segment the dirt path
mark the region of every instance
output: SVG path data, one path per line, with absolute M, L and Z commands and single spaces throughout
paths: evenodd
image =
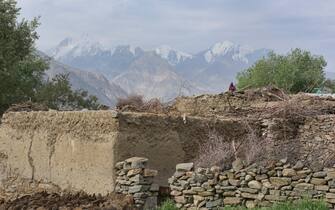
M 0 200 L 0 210 L 30 210 L 34 209 L 39 210 L 87 210 L 132 210 L 131 204 L 131 200 L 125 196 L 119 195 L 100 196 L 98 195 L 88 195 L 84 193 L 70 194 L 66 194 L 62 195 L 54 193 L 41 192 L 31 195 L 26 195 L 12 201 L 5 202 Z

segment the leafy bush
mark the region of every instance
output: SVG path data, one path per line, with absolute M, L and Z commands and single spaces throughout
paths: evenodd
M 45 72 L 48 68 L 48 62 L 38 54 L 35 48 L 35 41 L 39 38 L 36 30 L 39 24 L 38 19 L 34 18 L 31 22 L 24 19 L 20 21 L 18 20 L 19 16 L 20 8 L 17 8 L 17 4 L 15 0 L 0 0 L 0 78 L 0 118 L 4 111 L 14 104 L 31 103 L 40 103 L 54 109 L 79 109 L 83 108 L 94 109 L 98 108 L 97 97 L 88 95 L 86 91 L 79 90 L 73 91 L 66 75 L 59 75 L 50 81 L 44 81 Z
M 303 199 L 295 202 L 288 202 L 275 204 L 275 205 L 271 207 L 255 208 L 255 210 L 329 210 L 329 208 L 325 202 L 319 200 L 317 201 Z M 242 207 L 225 207 L 224 210 L 246 210 L 246 208 Z
M 176 207 L 175 203 L 171 200 L 167 200 L 156 210 L 178 210 L 180 209 Z
M 33 100 L 38 103 L 43 104 L 52 109 L 61 110 L 70 110 L 81 109 L 85 108 L 94 110 L 98 109 L 99 105 L 97 97 L 89 95 L 87 91 L 79 90 L 72 91 L 71 86 L 68 78 L 68 74 L 60 74 L 55 76 L 52 80 L 49 80 L 43 83 L 37 90 Z
M 268 57 L 258 60 L 253 66 L 238 74 L 237 79 L 239 88 L 252 88 L 268 86 L 269 85 L 278 87 L 290 93 L 305 92 L 311 92 L 315 88 L 322 86 L 325 80 L 324 73 L 324 69 L 326 65 L 326 62 L 322 56 L 316 56 L 311 54 L 310 52 L 299 49 L 295 49 L 286 55 L 280 55 L 273 53 L 269 53 Z

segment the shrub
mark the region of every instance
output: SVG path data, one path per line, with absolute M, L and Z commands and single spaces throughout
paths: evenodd
M 175 203 L 171 200 L 167 200 L 156 210 L 178 210 L 180 209 L 176 207 Z
M 197 167 L 207 167 L 213 165 L 223 166 L 230 165 L 231 162 L 235 159 L 235 155 L 234 146 L 232 142 L 228 141 L 223 136 L 218 134 L 215 130 L 210 130 L 208 135 L 208 139 L 205 144 L 199 145 L 199 154 L 197 158 L 194 162 Z
M 140 110 L 142 107 L 144 103 L 143 96 L 133 94 L 135 95 L 129 95 L 128 97 L 124 98 L 118 98 L 118 100 L 116 106 L 118 109 L 122 109 L 128 106 L 136 108 Z
M 218 134 L 215 130 L 209 130 L 208 139 L 204 144 L 199 145 L 199 149 L 198 156 L 194 162 L 197 167 L 209 167 L 215 165 L 228 169 L 231 165 L 234 160 L 238 158 L 242 159 L 248 165 L 257 162 L 261 163 L 268 159 L 266 150 L 269 142 L 265 139 L 258 136 L 248 122 L 244 122 L 243 127 L 247 133 L 246 138 L 236 141 L 229 139 L 225 139 L 223 135 Z
M 257 61 L 254 65 L 238 74 L 237 79 L 239 88 L 248 88 L 262 87 L 270 85 L 273 85 L 291 93 L 306 92 L 311 92 L 313 89 L 321 86 L 325 80 L 324 73 L 324 69 L 327 64 L 323 57 L 312 55 L 310 52 L 299 49 L 295 49 L 286 55 L 279 55 L 272 52 L 266 57 Z
M 159 99 L 155 98 L 152 99 L 148 101 L 145 101 L 141 95 L 131 95 L 125 98 L 119 98 L 117 104 L 116 103 L 116 108 L 122 111 L 134 111 L 139 112 L 158 113 L 165 113 L 167 112 L 167 108 L 161 103 Z

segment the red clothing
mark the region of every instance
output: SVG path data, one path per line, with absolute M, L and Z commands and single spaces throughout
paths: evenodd
M 229 91 L 231 92 L 235 92 L 236 90 L 236 88 L 232 82 L 229 87 Z

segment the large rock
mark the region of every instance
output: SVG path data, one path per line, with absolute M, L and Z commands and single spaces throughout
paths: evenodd
M 326 193 L 326 198 L 329 199 L 335 199 L 335 193 Z
M 315 185 L 315 190 L 320 191 L 325 191 L 325 192 L 329 190 L 329 186 L 327 185 Z
M 222 199 L 218 199 L 213 201 L 208 201 L 206 204 L 206 208 L 209 208 L 210 209 L 221 205 L 222 203 Z
M 224 205 L 239 205 L 242 201 L 242 199 L 238 197 L 225 197 L 223 201 Z
M 131 193 L 135 193 L 140 192 L 146 190 L 145 187 L 146 186 L 140 185 L 136 185 L 129 187 L 129 188 L 128 192 Z
M 181 163 L 176 165 L 176 170 L 180 172 L 192 171 L 191 170 L 193 169 L 194 165 L 193 163 Z
M 265 198 L 265 200 L 272 201 L 286 201 L 287 200 L 287 196 L 272 195 L 266 195 Z
M 310 182 L 313 184 L 318 185 L 322 185 L 327 184 L 327 181 L 325 179 L 317 178 L 312 178 Z
M 282 170 L 284 171 L 282 172 L 284 177 L 292 177 L 297 175 L 296 171 L 293 169 L 287 168 Z
M 298 183 L 295 187 L 294 189 L 301 190 L 299 191 L 304 190 L 313 190 L 314 186 L 313 184 L 303 183 Z
M 242 192 L 245 192 L 255 194 L 259 191 L 257 189 L 245 188 L 240 188 L 238 189 Z
M 270 183 L 275 187 L 279 188 L 283 186 L 289 185 L 291 183 L 291 179 L 290 178 L 282 177 L 270 177 Z
M 175 199 L 174 200 L 177 202 L 175 203 L 186 204 L 187 201 L 185 197 L 183 196 L 177 196 L 173 198 Z
M 327 176 L 327 172 L 323 171 L 319 171 L 321 172 L 315 172 L 313 175 L 313 177 L 318 178 L 323 178 Z
M 335 170 L 331 170 L 327 172 L 327 177 L 325 178 L 329 180 L 330 179 L 331 179 L 335 180 Z
M 251 200 L 247 200 L 245 204 L 248 209 L 256 208 L 256 204 L 257 205 L 255 201 Z
M 133 169 L 130 169 L 127 174 L 128 177 L 130 177 L 134 176 L 138 174 L 141 174 L 142 172 L 142 168 L 137 168 Z
M 148 161 L 148 159 L 143 157 L 131 157 L 133 158 L 129 158 L 125 160 L 125 161 L 128 167 L 130 164 L 130 168 L 145 168 L 146 164 Z
M 241 197 L 249 199 L 260 200 L 262 200 L 264 198 L 264 194 L 261 193 L 257 194 L 243 193 L 241 193 Z
M 249 187 L 253 189 L 261 189 L 262 187 L 262 183 L 261 183 L 257 181 L 253 180 L 254 181 L 250 181 L 248 184 Z
M 293 167 L 293 169 L 299 170 L 303 169 L 304 165 L 301 161 L 297 161 L 297 162 Z

